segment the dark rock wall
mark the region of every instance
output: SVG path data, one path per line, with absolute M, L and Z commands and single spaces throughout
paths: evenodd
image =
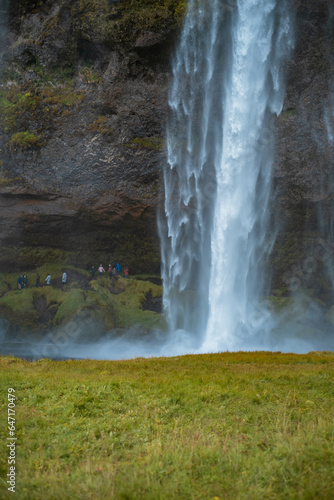
M 8 70 L 3 77 L 2 90 L 2 119 L 0 177 L 1 235 L 1 264 L 3 268 L 36 263 L 35 246 L 45 247 L 45 255 L 39 254 L 38 259 L 49 259 L 53 249 L 58 251 L 57 258 L 86 267 L 99 260 L 120 259 L 135 272 L 159 271 L 159 244 L 156 226 L 156 212 L 161 201 L 162 181 L 161 174 L 165 160 L 164 146 L 170 54 L 178 32 L 185 3 L 180 1 L 124 0 L 115 3 L 102 0 L 76 0 L 69 2 L 58 0 L 11 1 L 10 33 L 6 55 Z M 324 262 L 311 252 L 325 240 L 329 254 L 333 194 L 332 183 L 334 147 L 329 134 L 334 110 L 333 77 L 333 9 L 329 0 L 295 1 L 294 3 L 296 13 L 295 26 L 296 40 L 294 53 L 286 68 L 287 80 L 286 97 L 282 114 L 273 122 L 271 132 L 276 140 L 273 188 L 273 227 L 278 236 L 272 257 L 273 279 L 272 288 L 288 293 L 292 282 L 309 288 Z M 305 259 L 315 258 L 314 271 L 305 270 Z
M 295 48 L 293 56 L 286 67 L 287 79 L 286 97 L 283 111 L 274 125 L 276 132 L 276 156 L 274 168 L 274 213 L 276 221 L 277 239 L 273 254 L 272 267 L 274 271 L 273 288 L 286 289 L 287 293 L 304 288 L 313 288 L 319 298 L 333 301 L 333 297 L 329 298 L 328 289 L 333 286 L 329 279 L 328 269 L 329 259 L 334 255 L 333 226 L 333 210 L 334 140 L 330 137 L 333 125 L 334 69 L 334 9 L 329 1 L 317 1 L 301 2 L 296 3 L 295 34 Z
M 161 172 L 165 160 L 164 145 L 170 46 L 178 26 L 177 8 L 181 13 L 182 2 L 168 1 L 163 9 L 159 2 L 121 1 L 118 6 L 106 1 L 16 1 L 10 5 L 10 32 L 6 54 L 8 68 L 3 76 L 0 181 L 0 204 L 3 208 L 1 226 L 2 268 L 14 267 L 16 258 L 25 266 L 24 254 L 31 255 L 30 247 L 38 246 L 62 249 L 69 253 L 62 257 L 70 263 L 86 266 L 98 261 L 120 260 L 134 272 L 159 272 L 160 256 L 156 224 L 157 201 L 161 183 Z M 135 13 L 138 17 L 138 26 L 134 26 Z

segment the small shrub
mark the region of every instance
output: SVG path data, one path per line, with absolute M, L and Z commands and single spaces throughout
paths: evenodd
M 35 146 L 41 146 L 40 140 L 39 136 L 34 134 L 27 131 L 23 132 L 18 132 L 13 135 L 12 136 L 9 142 L 10 148 L 12 150 L 18 148 L 23 149 L 27 149 Z
M 80 75 L 86 83 L 91 84 L 95 84 L 99 83 L 102 79 L 102 77 L 96 72 L 92 69 L 88 67 L 84 67 L 79 73 Z
M 97 132 L 104 135 L 112 135 L 113 131 L 113 129 L 109 128 L 107 125 L 107 118 L 102 116 L 100 116 L 89 125 L 88 128 L 91 132 Z

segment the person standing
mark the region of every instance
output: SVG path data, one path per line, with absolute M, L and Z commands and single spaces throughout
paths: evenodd
M 94 265 L 93 265 L 91 269 L 92 280 L 93 279 L 95 279 L 96 269 Z
M 48 272 L 46 279 L 45 280 L 47 285 L 50 285 L 51 283 L 51 276 Z
M 22 279 L 20 274 L 19 277 L 17 281 L 18 285 L 18 290 L 21 290 L 22 286 Z
M 124 277 L 127 278 L 129 277 L 129 271 L 128 267 L 125 267 L 124 272 Z
M 121 267 L 119 263 L 117 263 L 116 265 L 116 269 L 118 276 L 121 271 Z
M 23 287 L 26 288 L 28 287 L 28 279 L 27 275 L 24 275 L 23 280 Z
M 112 268 L 111 264 L 109 264 L 108 271 L 108 273 L 111 280 L 112 277 Z
M 101 263 L 98 269 L 100 277 L 101 275 L 102 277 L 103 272 L 105 272 L 104 268 L 103 267 Z
M 65 285 L 67 281 L 67 274 L 65 270 L 64 269 L 62 276 L 62 284 Z
M 40 287 L 40 276 L 38 272 L 36 275 L 36 281 L 35 285 L 36 287 Z

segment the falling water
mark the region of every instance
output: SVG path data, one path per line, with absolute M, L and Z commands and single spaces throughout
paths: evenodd
M 240 0 L 228 3 L 221 0 L 202 1 L 190 0 L 182 36 L 173 64 L 173 78 L 169 98 L 170 114 L 168 128 L 168 164 L 165 170 L 165 220 L 160 223 L 162 246 L 164 293 L 164 305 L 170 330 L 187 332 L 206 349 L 232 349 L 239 346 L 239 340 L 253 335 L 253 330 L 260 327 L 259 314 L 266 318 L 261 303 L 265 282 L 268 278 L 265 266 L 273 241 L 268 235 L 268 230 L 274 138 L 274 116 L 281 112 L 283 102 L 282 65 L 292 46 L 291 23 L 287 0 Z

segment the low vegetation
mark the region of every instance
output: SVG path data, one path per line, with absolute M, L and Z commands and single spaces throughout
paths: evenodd
M 24 149 L 39 146 L 41 145 L 40 138 L 39 136 L 33 133 L 27 132 L 29 131 L 26 131 L 22 132 L 18 132 L 12 135 L 12 136 L 9 142 L 10 149 L 17 149 L 15 148 Z
M 80 13 L 79 17 L 83 36 L 90 40 L 91 39 L 101 42 L 114 42 L 131 43 L 139 39 L 145 43 L 155 39 L 164 33 L 177 28 L 183 20 L 187 4 L 187 0 L 126 0 L 111 3 L 106 0 L 80 0 L 72 6 L 72 16 L 75 11 Z
M 0 114 L 3 131 L 8 142 L 4 144 L 5 152 L 8 147 L 11 150 L 18 148 L 23 149 L 40 146 L 50 138 L 50 133 L 54 130 L 57 120 L 67 118 L 82 104 L 85 98 L 85 92 L 74 90 L 72 82 L 63 83 L 56 87 L 48 82 L 35 81 L 22 84 L 15 84 L 8 88 L 4 88 L 0 89 Z
M 17 290 L 17 284 L 18 274 L 10 273 L 3 273 L 0 277 L 0 310 L 1 316 L 7 319 L 10 323 L 28 331 L 38 331 L 41 335 L 53 328 L 62 325 L 79 316 L 84 312 L 100 323 L 103 332 L 114 328 L 123 329 L 138 325 L 145 332 L 155 328 L 164 328 L 164 322 L 161 315 L 154 311 L 142 309 L 142 305 L 148 296 L 155 298 L 162 296 L 162 287 L 151 282 L 132 278 L 126 279 L 122 277 L 110 280 L 109 276 L 96 276 L 94 281 L 88 271 L 72 266 L 66 266 L 68 281 L 64 286 L 61 279 L 64 266 L 58 264 L 44 265 L 28 273 L 28 288 Z M 43 280 L 49 272 L 52 277 L 51 286 L 47 286 Z M 41 287 L 35 287 L 36 276 L 39 272 Z
M 89 124 L 88 128 L 91 132 L 98 133 L 104 135 L 109 135 L 109 136 L 113 134 L 113 129 L 111 129 L 108 125 L 108 118 L 104 116 L 98 116 L 93 122 Z
M 165 141 L 162 137 L 156 136 L 152 137 L 142 137 L 144 138 L 137 137 L 133 139 L 126 144 L 126 146 L 131 147 L 133 147 L 143 149 L 161 149 L 165 146 Z
M 17 439 L 16 498 L 21 500 L 58 498 L 79 499 L 232 499 L 328 499 L 334 497 L 334 432 L 333 409 L 334 355 L 329 353 L 302 354 L 258 353 L 228 353 L 170 358 L 146 359 L 139 358 L 127 361 L 73 361 L 53 362 L 47 359 L 31 362 L 9 357 L 0 358 L 0 383 L 3 423 L 7 412 L 7 390 L 14 387 L 16 398 L 16 435 Z M 10 498 L 5 481 L 8 468 L 6 447 L 8 432 L 4 423 L 0 428 L 2 451 L 0 455 L 0 498 Z

